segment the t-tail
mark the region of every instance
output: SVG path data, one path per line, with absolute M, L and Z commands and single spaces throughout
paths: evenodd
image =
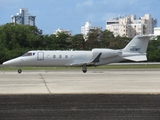
M 138 35 L 133 38 L 126 46 L 123 50 L 122 48 L 122 54 L 123 58 L 127 60 L 138 61 L 146 61 L 147 59 L 146 54 L 148 53 L 146 53 L 149 41 L 152 37 L 156 37 L 155 36 L 151 34 L 149 35 Z

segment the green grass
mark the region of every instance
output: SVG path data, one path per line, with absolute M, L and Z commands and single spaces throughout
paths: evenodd
M 156 64 L 147 64 L 149 65 L 145 64 L 147 65 L 106 65 L 94 67 L 87 67 L 87 69 L 149 69 L 160 68 L 160 65 Z M 80 67 L 22 67 L 23 70 L 79 70 L 82 68 Z M 1 72 L 2 70 L 9 71 L 16 70 L 20 68 L 18 67 L 0 67 Z

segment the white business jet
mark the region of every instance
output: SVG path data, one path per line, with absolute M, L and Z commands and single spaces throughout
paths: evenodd
M 145 61 L 147 60 L 146 56 L 146 52 L 150 38 L 154 36 L 152 35 L 136 35 L 126 46 L 126 47 L 120 50 L 107 49 L 103 48 L 95 48 L 90 51 L 63 51 L 41 50 L 37 50 L 29 51 L 23 55 L 19 57 L 9 60 L 3 63 L 4 66 L 16 66 L 21 68 L 23 66 L 82 66 L 82 70 L 85 74 L 87 71 L 87 66 L 97 66 L 125 60 L 140 61 Z M 23 71 L 20 69 L 18 69 L 18 73 L 20 73 Z

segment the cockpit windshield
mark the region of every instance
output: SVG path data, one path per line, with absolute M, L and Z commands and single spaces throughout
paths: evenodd
M 28 56 L 34 56 L 36 54 L 33 52 L 28 52 L 22 55 L 23 57 Z

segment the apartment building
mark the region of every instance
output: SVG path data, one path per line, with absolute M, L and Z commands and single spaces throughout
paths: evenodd
M 160 27 L 155 27 L 154 30 L 154 34 L 160 36 Z
M 140 34 L 153 34 L 154 32 L 154 27 L 158 26 L 157 25 L 157 19 L 153 18 L 152 18 L 151 14 L 145 14 L 144 17 L 140 17 L 139 19 L 136 19 L 136 15 L 131 15 L 123 17 L 124 16 L 122 16 L 115 18 L 112 19 L 107 21 L 106 28 L 106 29 L 112 31 L 116 37 L 118 34 L 119 36 L 132 38 L 137 35 Z
M 15 14 L 17 15 L 12 15 L 11 18 L 11 22 L 14 23 L 20 24 L 27 25 L 35 26 L 35 17 L 37 16 L 33 16 L 28 13 L 28 9 L 24 8 L 21 8 L 19 13 Z
M 53 32 L 53 34 L 56 34 L 57 36 L 57 33 L 62 33 L 62 32 L 71 36 L 72 36 L 72 31 L 68 30 L 66 30 L 58 28 L 58 29 Z
M 102 30 L 102 27 L 92 26 L 92 25 L 91 21 L 88 21 L 88 23 L 87 21 L 85 25 L 81 27 L 81 35 L 82 33 L 85 40 L 85 42 L 88 38 L 88 34 L 91 30 L 95 30 L 98 29 Z

